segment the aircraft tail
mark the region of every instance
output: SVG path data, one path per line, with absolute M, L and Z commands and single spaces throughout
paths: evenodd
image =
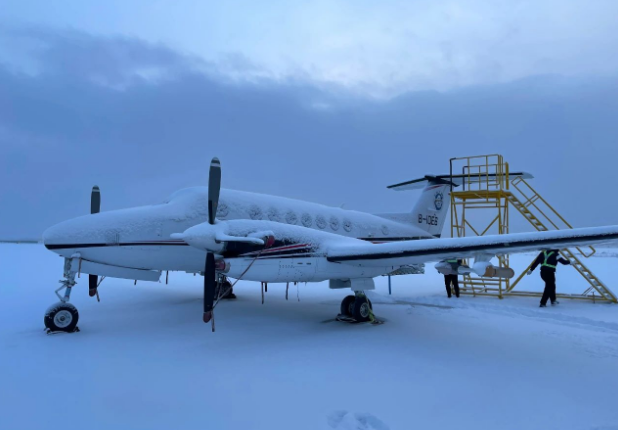
M 380 216 L 399 222 L 412 224 L 436 237 L 440 237 L 448 212 L 451 201 L 450 193 L 453 188 L 463 185 L 464 189 L 471 184 L 494 178 L 495 174 L 480 173 L 473 175 L 460 174 L 435 176 L 431 175 L 386 187 L 398 191 L 423 189 L 420 197 L 410 213 L 386 214 Z M 527 179 L 533 176 L 524 172 L 509 173 L 509 178 L 521 177 Z
M 418 189 L 423 188 L 422 193 L 413 208 L 411 212 L 410 222 L 435 237 L 440 237 L 448 212 L 451 200 L 450 195 L 451 186 L 458 186 L 447 179 L 427 175 L 423 178 L 401 184 L 389 186 L 388 188 L 398 190 Z
M 387 188 L 398 190 L 406 190 L 423 189 L 422 193 L 413 208 L 411 212 L 406 213 L 386 214 L 380 214 L 379 216 L 399 222 L 414 225 L 435 237 L 440 237 L 448 212 L 451 200 L 450 195 L 451 186 L 459 186 L 444 178 L 428 175 L 428 176 L 403 183 L 390 186 Z

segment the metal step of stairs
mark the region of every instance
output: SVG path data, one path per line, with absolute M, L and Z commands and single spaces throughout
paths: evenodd
M 564 257 L 571 261 L 574 267 L 589 283 L 601 296 L 607 300 L 616 301 L 616 296 L 604 285 L 602 281 L 593 274 L 581 261 L 571 249 L 565 249 L 560 252 Z

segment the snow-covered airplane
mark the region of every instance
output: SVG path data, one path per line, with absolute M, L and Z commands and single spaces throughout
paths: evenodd
M 439 238 L 450 201 L 450 190 L 454 183 L 444 177 L 430 176 L 389 187 L 397 190 L 425 188 L 411 213 L 374 215 L 279 197 L 221 189 L 221 168 L 218 158 L 211 161 L 208 187 L 189 188 L 176 192 L 162 204 L 100 213 L 100 195 L 98 187 L 93 188 L 91 214 L 63 222 L 46 230 L 43 236 L 44 246 L 65 258 L 63 284 L 56 292 L 61 301 L 49 307 L 45 315 L 45 324 L 50 331 L 74 331 L 78 321 L 78 311 L 69 301 L 77 273 L 89 274 L 90 295 L 98 294 L 97 288 L 103 276 L 157 282 L 163 271 L 181 271 L 204 274 L 204 322 L 210 322 L 223 277 L 264 282 L 319 282 L 328 280 L 330 288 L 349 288 L 355 293 L 343 298 L 340 312 L 362 322 L 373 318 L 371 304 L 364 292 L 374 288 L 374 277 L 400 271 L 421 272 L 423 263 L 454 258 L 474 258 L 472 266 L 458 266 L 459 273 L 474 273 L 485 276 L 512 277 L 512 270 L 492 266 L 490 259 L 498 254 L 599 243 L 618 239 L 618 226 L 466 238 Z M 57 293 L 64 288 L 64 295 Z

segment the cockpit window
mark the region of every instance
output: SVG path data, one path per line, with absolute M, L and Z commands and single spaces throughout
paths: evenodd
M 185 188 L 177 191 L 171 194 L 163 203 L 166 204 L 173 202 L 180 199 L 184 200 L 187 199 L 194 199 L 207 198 L 207 187 L 191 187 L 189 188 Z
M 167 203 L 166 204 L 178 199 L 178 198 L 190 195 L 195 193 L 196 192 L 194 188 L 187 188 L 176 191 L 169 196 L 163 203 Z

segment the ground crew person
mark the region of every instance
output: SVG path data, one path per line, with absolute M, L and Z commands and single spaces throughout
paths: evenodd
M 453 270 L 453 274 L 444 274 L 445 285 L 448 297 L 451 298 L 452 295 L 451 290 L 451 283 L 458 299 L 460 295 L 458 280 L 457 268 L 462 264 L 462 259 L 449 259 L 445 261 L 450 264 Z
M 540 263 L 541 267 L 540 272 L 545 285 L 544 291 L 540 303 L 540 307 L 546 307 L 546 304 L 549 298 L 553 306 L 559 303 L 556 299 L 556 292 L 555 275 L 557 264 L 558 262 L 565 265 L 571 264 L 569 260 L 560 257 L 559 250 L 555 249 L 542 251 L 537 257 L 527 274 L 530 275 Z

